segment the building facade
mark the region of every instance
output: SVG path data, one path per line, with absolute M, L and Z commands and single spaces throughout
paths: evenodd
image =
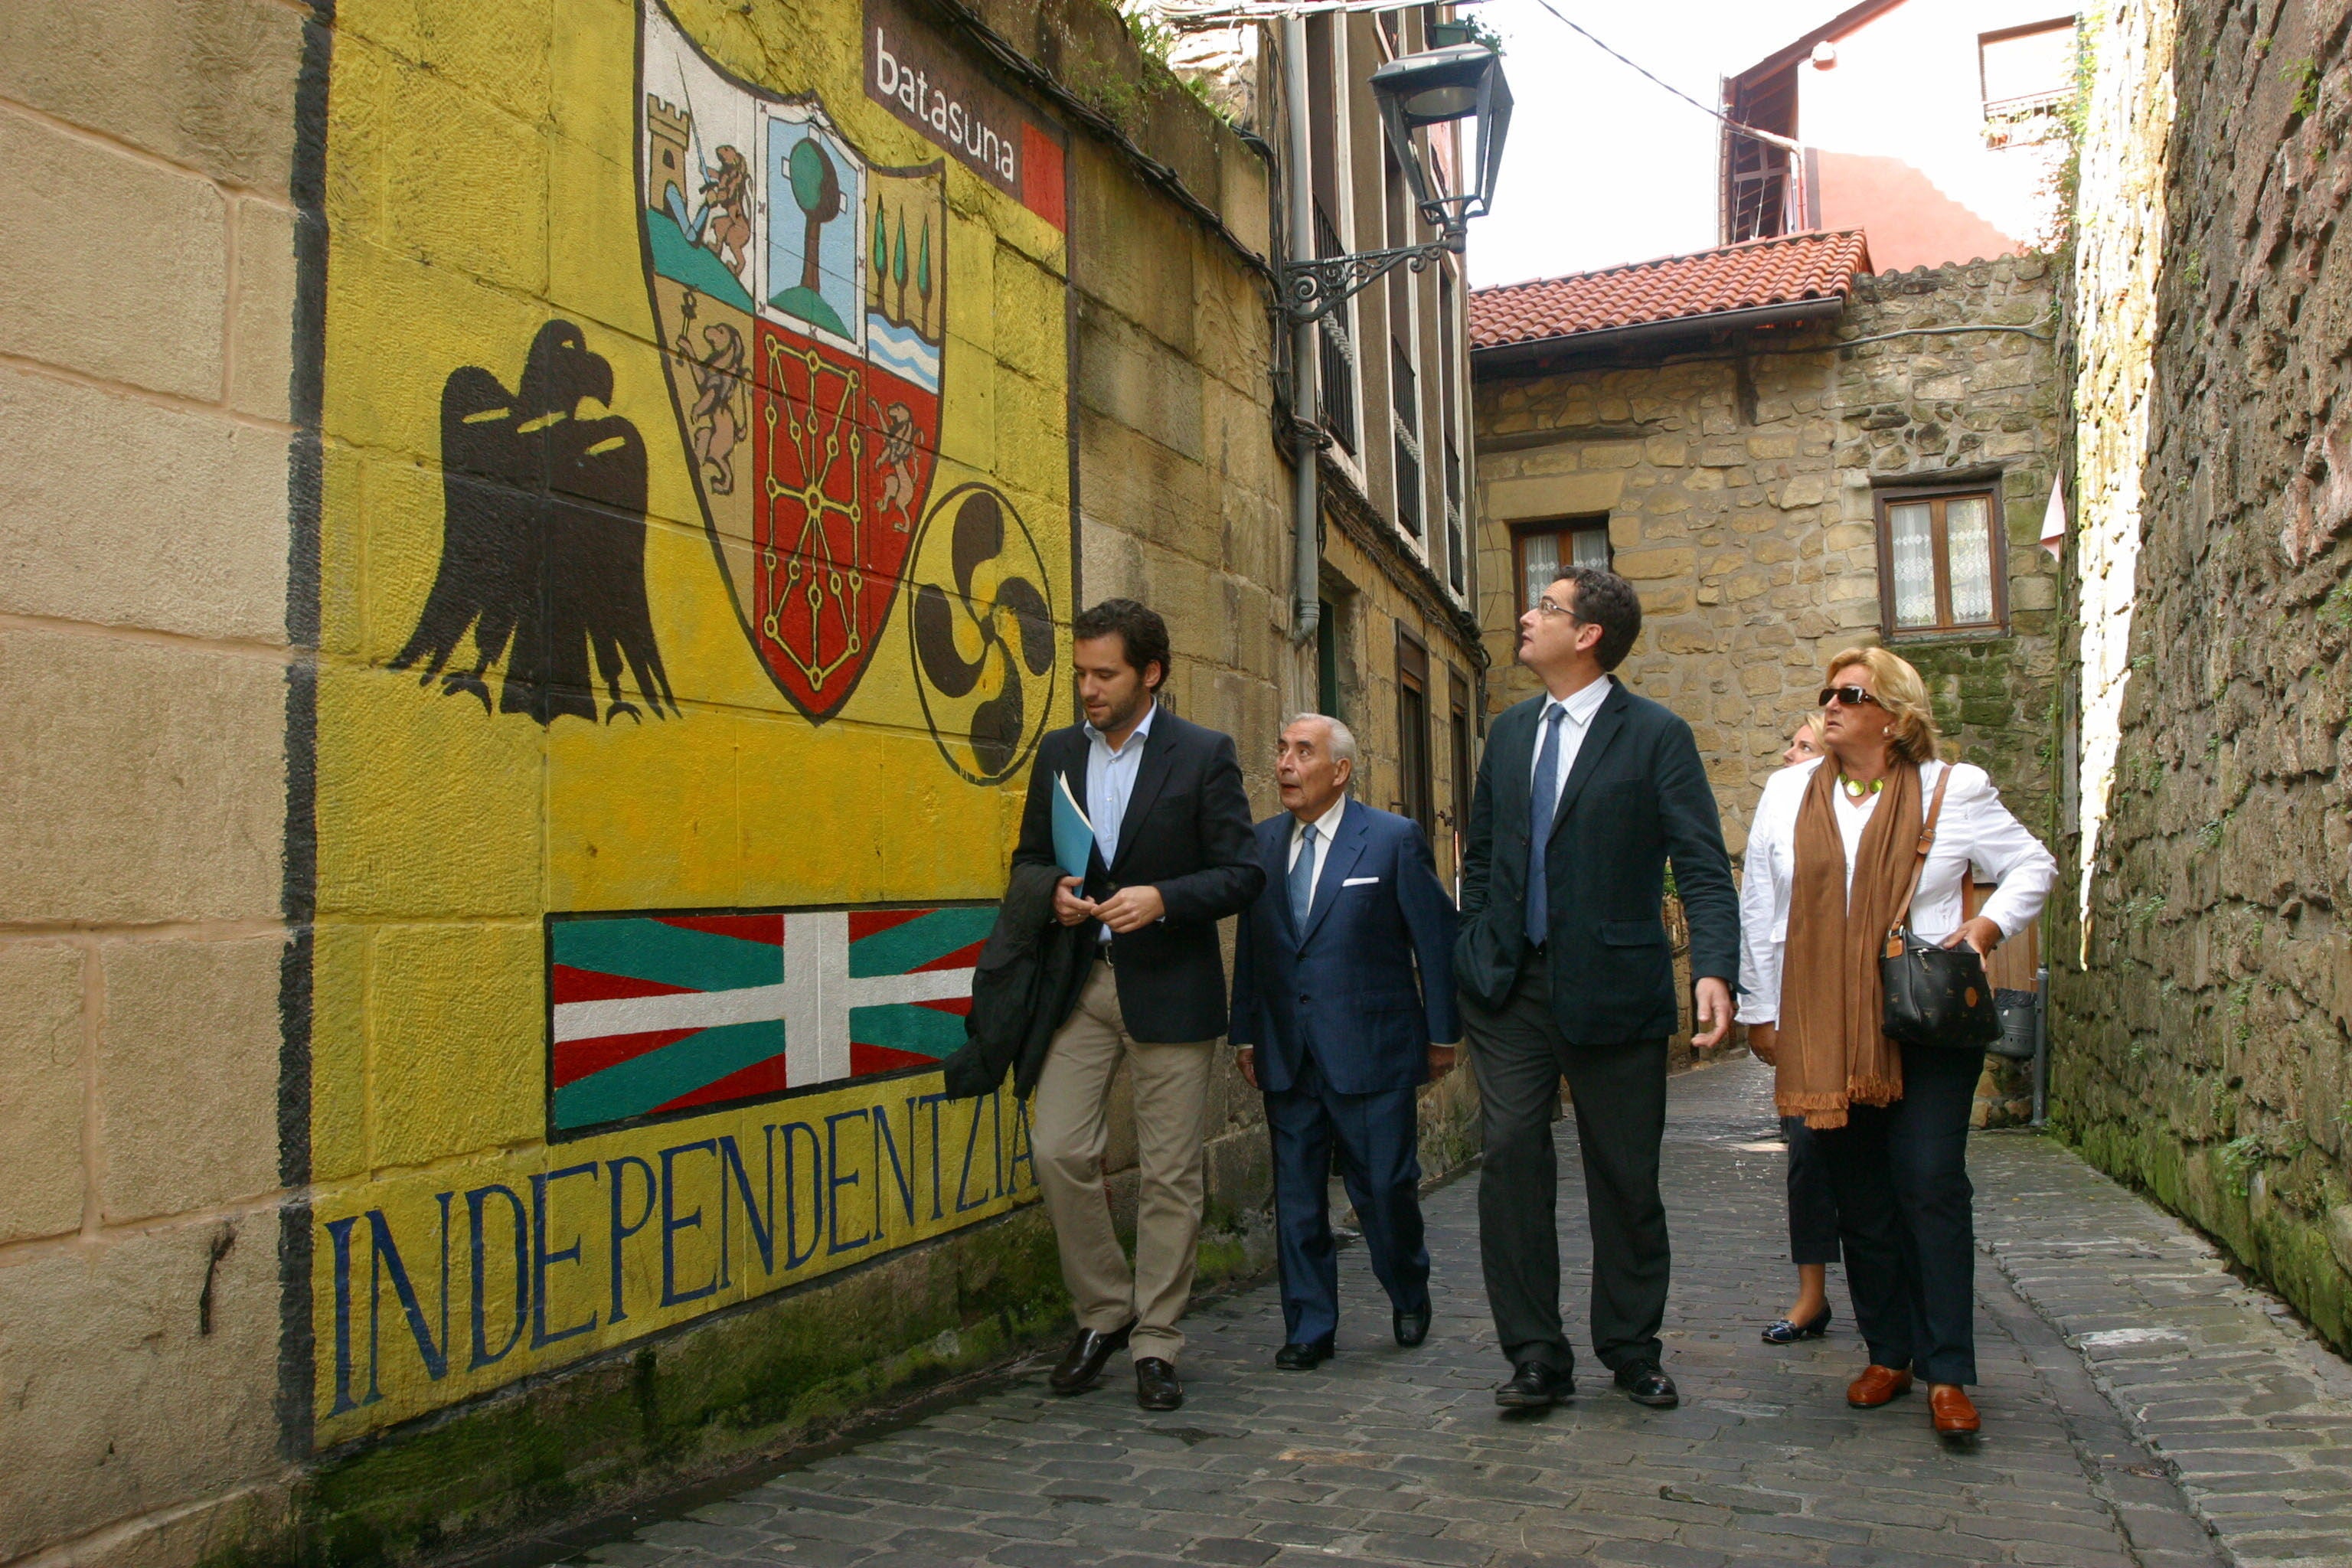
M 1483 725 L 1486 650 L 1475 622 L 1477 561 L 1468 500 L 1472 471 L 1466 284 L 1461 257 L 1449 255 L 1424 268 L 1392 269 L 1319 323 L 1314 363 L 1285 370 L 1313 381 L 1320 441 L 1320 599 L 1314 637 L 1300 643 L 1299 705 L 1343 717 L 1368 750 L 1359 795 L 1418 821 L 1430 837 L 1443 877 L 1454 878 Z M 1444 7 L 1404 6 L 1369 12 L 1333 5 L 1310 8 L 1297 34 L 1305 54 L 1306 102 L 1286 101 L 1282 28 L 1275 24 L 1192 26 L 1176 5 L 1163 13 L 1181 31 L 1171 57 L 1240 123 L 1276 150 L 1286 180 L 1293 116 L 1305 119 L 1315 257 L 1423 245 L 1438 237 L 1415 208 L 1406 174 L 1381 128 L 1369 77 L 1396 57 L 1458 40 Z M 1450 127 L 1421 133 L 1425 168 L 1443 189 L 1462 188 L 1462 143 Z
M 2047 249 L 2056 237 L 2063 199 L 2061 179 L 2067 150 L 2062 114 L 2074 97 L 2077 18 L 2047 0 L 1864 0 L 1725 81 L 1718 193 L 1719 238 L 1722 244 L 1820 229 L 1866 228 L 1878 266 L 1896 270 Z

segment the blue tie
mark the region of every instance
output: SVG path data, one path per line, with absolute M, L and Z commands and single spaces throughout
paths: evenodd
M 1315 881 L 1315 847 L 1317 829 L 1312 824 L 1303 827 L 1298 853 L 1289 873 L 1288 889 L 1295 923 L 1300 933 L 1304 934 L 1312 902 Z
M 1547 942 L 1549 922 L 1546 856 L 1559 795 L 1559 721 L 1565 717 L 1565 709 L 1556 702 L 1548 707 L 1544 719 L 1545 727 L 1537 754 L 1529 809 L 1530 837 L 1526 879 L 1525 932 L 1529 945 L 1539 945 Z

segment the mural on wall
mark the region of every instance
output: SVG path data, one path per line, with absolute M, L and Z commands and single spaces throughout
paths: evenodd
M 768 94 L 715 67 L 656 4 L 644 10 L 641 78 L 646 277 L 688 446 L 700 460 L 696 475 L 710 537 L 752 645 L 782 692 L 803 713 L 820 721 L 840 711 L 871 663 L 937 464 L 948 288 L 946 160 L 887 168 L 866 157 L 827 113 L 821 97 Z M 732 458 L 748 425 L 751 465 L 739 485 Z
M 643 440 L 628 419 L 580 413 L 584 401 L 610 402 L 614 375 L 608 361 L 586 349 L 580 327 L 560 320 L 546 324 L 533 339 L 514 394 L 480 366 L 464 366 L 449 374 L 441 398 L 440 452 L 445 499 L 442 549 L 436 578 L 408 642 L 390 663 L 397 670 L 423 664 L 422 684 L 440 677 L 445 693 L 475 695 L 489 711 L 488 670 L 507 659 L 499 708 L 549 722 L 559 714 L 598 717 L 587 664 L 591 649 L 607 694 L 606 717 L 642 715 L 621 693 L 624 663 L 654 717 L 676 710 L 651 623 L 643 574 L 647 455 Z M 471 670 L 446 668 L 469 633 L 477 653 Z
M 449 23 L 425 68 L 399 0 L 341 0 L 331 82 L 316 745 L 317 880 L 309 1053 L 288 1100 L 307 1120 L 312 1242 L 287 1279 L 307 1311 L 313 1445 L 331 1446 L 1034 1201 L 1024 1108 L 1010 1098 L 947 1101 L 937 1066 L 959 1043 L 1034 746 L 1055 707 L 1073 575 L 1066 258 L 1061 133 L 882 0 L 747 11 L 724 0 L 557 5 L 537 22 Z

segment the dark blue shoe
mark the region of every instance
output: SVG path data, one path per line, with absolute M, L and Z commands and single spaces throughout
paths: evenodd
M 1825 1306 L 1818 1316 L 1807 1323 L 1800 1324 L 1784 1317 L 1760 1331 L 1763 1342 L 1778 1345 L 1785 1345 L 1803 1340 L 1819 1339 L 1825 1335 L 1832 1318 L 1832 1310 Z

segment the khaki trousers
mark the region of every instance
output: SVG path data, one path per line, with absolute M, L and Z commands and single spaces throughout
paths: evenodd
M 1054 1038 L 1033 1100 L 1031 1134 L 1038 1182 L 1056 1235 L 1063 1274 L 1081 1328 L 1108 1333 L 1133 1321 L 1130 1355 L 1174 1362 L 1185 1340 L 1175 1325 L 1186 1309 L 1197 1264 L 1197 1238 L 1204 1206 L 1203 1125 L 1208 1087 L 1214 1060 L 1213 1041 L 1153 1045 L 1134 1041 L 1125 1032 L 1111 965 L 1097 958 L 1076 1010 Z M 1107 1110 L 1113 1077 L 1123 1054 L 1130 1061 L 1140 1181 L 1135 1263 L 1131 1271 L 1113 1226 L 1102 1165 L 1108 1140 Z

